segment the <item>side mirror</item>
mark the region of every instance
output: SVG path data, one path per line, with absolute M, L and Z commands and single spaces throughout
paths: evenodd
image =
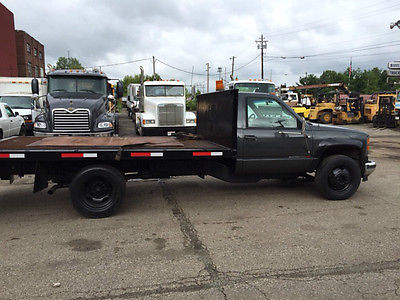
M 37 79 L 35 77 L 33 80 L 32 78 L 31 85 L 32 94 L 39 94 L 39 83 Z
M 118 81 L 117 84 L 117 97 L 120 98 L 123 96 L 123 85 L 121 81 Z
M 20 114 L 18 112 L 14 112 L 14 115 L 17 116 Z

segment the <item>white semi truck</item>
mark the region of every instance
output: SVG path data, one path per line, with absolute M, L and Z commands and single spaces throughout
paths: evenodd
M 178 132 L 195 133 L 196 125 L 196 115 L 192 112 L 187 112 L 186 108 L 185 87 L 184 83 L 176 80 L 169 81 L 147 81 L 142 83 L 139 88 L 139 108 L 136 114 L 136 130 L 139 135 L 173 135 Z
M 42 112 L 43 106 L 43 97 L 39 98 L 39 101 L 36 102 L 32 99 L 31 82 L 33 78 L 21 77 L 0 77 L 0 102 L 8 104 L 12 109 L 14 113 L 16 112 L 25 119 L 25 127 L 28 132 L 32 132 L 35 118 Z M 39 96 L 45 95 L 47 92 L 47 80 L 44 78 L 38 78 L 39 86 Z

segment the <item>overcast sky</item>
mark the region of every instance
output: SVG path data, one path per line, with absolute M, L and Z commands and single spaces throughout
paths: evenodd
M 285 0 L 277 1 L 207 1 L 183 1 L 79 0 L 47 0 L 24 1 L 20 0 L 1 0 L 3 4 L 13 12 L 16 29 L 24 30 L 44 44 L 46 63 L 54 64 L 59 56 L 67 56 L 68 50 L 71 57 L 77 57 L 85 67 L 112 64 L 144 59 L 144 61 L 101 68 L 112 78 L 121 78 L 126 75 L 138 73 L 141 64 L 147 73 L 153 73 L 150 58 L 154 55 L 157 60 L 156 70 L 164 79 L 173 78 L 182 80 L 191 85 L 191 75 L 171 68 L 162 63 L 190 72 L 194 69 L 193 83 L 205 86 L 206 62 L 210 63 L 211 84 L 213 88 L 218 67 L 222 67 L 224 77 L 225 67 L 229 75 L 231 69 L 230 57 L 235 56 L 235 75 L 240 79 L 261 78 L 259 51 L 255 42 L 263 33 L 268 41 L 264 69 L 264 77 L 269 79 L 272 73 L 273 82 L 293 84 L 306 73 L 320 74 L 325 68 L 343 72 L 347 67 L 352 56 L 353 68 L 386 67 L 388 61 L 400 59 L 400 28 L 389 29 L 390 23 L 400 19 L 400 2 L 396 0 L 376 0 L 354 1 L 348 0 L 316 1 L 312 0 L 292 1 Z

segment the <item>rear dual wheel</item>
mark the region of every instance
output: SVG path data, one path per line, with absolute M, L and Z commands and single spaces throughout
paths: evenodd
M 121 203 L 125 193 L 125 179 L 121 172 L 113 167 L 105 165 L 94 165 L 83 168 L 74 178 L 70 185 L 70 192 L 73 205 L 77 211 L 86 217 L 93 218 L 101 218 L 111 216 L 117 209 Z

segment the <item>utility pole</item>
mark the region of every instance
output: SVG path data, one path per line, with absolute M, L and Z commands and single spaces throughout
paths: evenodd
M 305 84 L 306 86 L 308 82 L 307 77 L 308 75 L 306 71 L 305 74 Z M 305 94 L 307 94 L 307 88 L 305 91 Z
M 191 79 L 191 88 L 193 85 L 193 80 L 194 66 L 192 66 Z
M 224 78 L 225 84 L 227 82 L 226 78 L 227 72 L 226 66 L 225 68 Z
M 231 75 L 230 75 L 232 82 L 234 79 L 234 62 L 235 56 L 231 57 L 233 58 L 229 58 L 232 60 L 232 66 Z
M 209 63 L 206 63 L 207 78 L 207 85 L 206 92 L 209 93 L 209 72 L 210 66 L 209 68 Z
M 155 80 L 155 74 L 156 76 L 155 67 L 155 58 L 156 57 L 152 56 L 153 71 L 153 80 Z
M 262 33 L 260 39 L 255 41 L 257 44 L 257 48 L 261 50 L 261 79 L 264 79 L 264 58 L 263 60 L 264 53 L 264 49 L 267 49 L 267 43 L 268 41 L 264 39 L 264 37 Z

